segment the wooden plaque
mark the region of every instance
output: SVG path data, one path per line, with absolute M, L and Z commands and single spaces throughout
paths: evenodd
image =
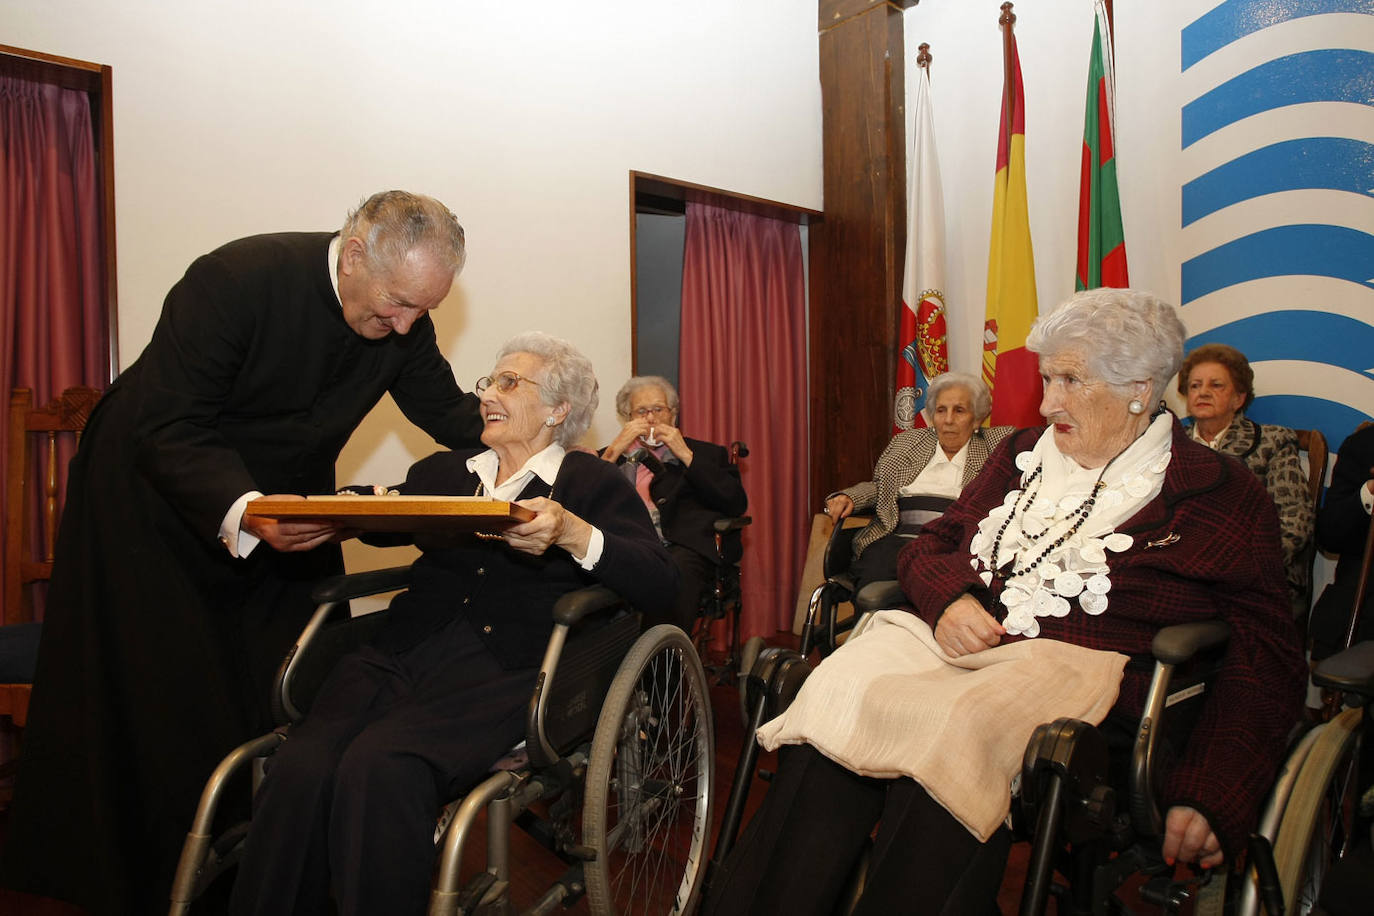
M 345 527 L 371 531 L 396 532 L 498 530 L 535 517 L 532 511 L 509 502 L 474 496 L 311 496 L 302 500 L 258 498 L 249 502 L 245 511 L 245 516 L 298 520 L 318 520 L 335 522 Z

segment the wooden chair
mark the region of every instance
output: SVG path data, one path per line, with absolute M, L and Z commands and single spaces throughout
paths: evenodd
M 1314 520 L 1320 508 L 1328 461 L 1328 447 L 1324 436 L 1319 430 L 1295 430 L 1300 451 L 1307 454 L 1308 496 L 1312 507 Z M 1317 550 L 1314 530 L 1303 552 L 1301 561 L 1306 572 L 1306 583 L 1304 593 L 1300 597 L 1301 607 L 1294 607 L 1294 612 L 1304 633 L 1307 619 L 1313 603 L 1314 584 L 1313 580 L 1314 566 Z
M 17 387 L 11 393 L 8 433 L 8 462 L 6 485 L 6 540 L 4 554 L 4 600 L 0 610 L 0 636 L 7 662 L 0 678 L 0 717 L 6 717 L 17 730 L 26 724 L 39 625 L 35 623 L 31 584 L 51 579 L 59 511 L 59 443 L 64 437 L 77 441 L 102 391 L 77 386 L 66 390 L 48 406 L 34 409 L 31 389 Z M 42 497 L 36 525 L 30 515 L 29 485 L 32 479 L 41 479 Z M 30 460 L 37 456 L 42 462 L 41 477 L 36 476 Z

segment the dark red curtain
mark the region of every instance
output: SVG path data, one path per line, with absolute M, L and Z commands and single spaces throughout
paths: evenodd
M 683 278 L 679 386 L 683 406 L 680 423 L 687 435 L 724 444 L 737 439 L 746 442 L 751 453 L 741 464 L 753 522 L 744 537 L 742 638 L 791 628 L 806 544 L 807 409 L 804 270 L 798 225 L 706 205 L 687 204 Z
M 88 97 L 84 92 L 11 77 L 0 77 L 0 400 L 7 414 L 10 390 L 15 387 L 33 388 L 35 406 L 43 406 L 68 386 L 105 386 L 107 345 L 101 284 L 99 228 L 100 215 L 92 121 Z M 0 481 L 4 480 L 8 454 L 0 448 Z

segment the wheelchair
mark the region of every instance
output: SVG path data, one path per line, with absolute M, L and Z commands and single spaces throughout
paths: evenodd
M 1019 912 L 1025 916 L 1044 913 L 1052 894 L 1059 913 L 1098 914 L 1134 912 L 1119 895 L 1132 887 L 1153 912 L 1178 913 L 1190 899 L 1194 914 L 1312 913 L 1330 865 L 1347 852 L 1358 836 L 1356 776 L 1363 719 L 1369 708 L 1350 708 L 1299 736 L 1281 767 L 1240 871 L 1232 864 L 1203 873 L 1198 880 L 1175 880 L 1175 870 L 1161 859 L 1164 818 L 1157 803 L 1162 742 L 1185 736 L 1200 708 L 1205 685 L 1230 634 L 1225 622 L 1208 621 L 1163 628 L 1153 640 L 1154 670 L 1141 720 L 1114 768 L 1105 731 L 1077 720 L 1063 719 L 1038 727 L 1023 756 L 1019 796 L 1011 806 L 1014 834 L 1032 843 Z M 769 647 L 761 653 L 745 684 L 751 713 L 746 735 L 787 709 L 811 670 L 811 663 L 799 652 Z M 707 882 L 735 844 L 757 762 L 758 744 L 750 740 L 744 747 L 727 800 Z M 1316 683 L 1368 699 L 1374 692 L 1374 643 L 1370 643 L 1356 657 L 1336 656 L 1317 669 Z M 896 582 L 875 582 L 855 595 L 856 615 L 907 604 Z M 849 913 L 862 891 L 865 855 L 838 912 Z
M 661 624 L 640 635 L 638 619 L 609 588 L 594 586 L 563 595 L 553 608 L 554 625 L 528 707 L 525 741 L 493 766 L 487 778 L 436 815 L 435 843 L 441 845 L 428 912 L 432 916 L 517 913 L 510 896 L 510 828 L 517 824 L 564 862 L 566 870 L 544 894 L 520 912 L 540 915 L 587 897 L 591 913 L 689 913 L 701 894 L 713 799 L 714 731 L 705 673 L 690 641 L 678 627 Z M 235 824 L 214 833 L 216 815 L 230 780 L 290 740 L 290 723 L 300 721 L 335 660 L 367 640 L 387 612 L 348 617 L 349 600 L 399 590 L 410 581 L 409 567 L 336 577 L 319 584 L 311 594 L 318 607 L 279 671 L 272 704 L 282 726 L 231 751 L 216 768 L 204 790 L 174 878 L 170 914 L 185 914 L 213 881 L 238 863 L 248 824 Z M 486 866 L 465 880 L 464 855 L 485 811 Z
M 838 620 L 839 605 L 855 602 L 857 581 L 851 570 L 854 558 L 853 542 L 857 534 L 864 529 L 864 525 L 845 525 L 848 518 L 871 521 L 874 515 L 873 511 L 856 511 L 845 519 L 835 521 L 822 558 L 823 581 L 813 591 L 809 600 L 800 640 L 799 652 L 804 656 L 808 656 L 813 648 L 818 649 L 822 657 L 830 654 L 840 645 L 843 635 L 853 629 L 860 616 L 857 606 L 854 614 L 842 621 Z
M 725 656 L 723 663 L 706 666 L 707 670 L 718 683 L 727 683 L 735 679 L 744 669 L 740 636 L 742 601 L 740 562 L 743 554 L 743 530 L 752 524 L 751 516 L 721 517 L 713 522 L 715 553 L 714 576 L 701 596 L 698 613 L 691 635 L 699 656 L 704 659 L 709 658 L 714 628 L 718 621 L 727 621 L 728 632 Z M 750 453 L 747 444 L 737 440 L 729 446 L 729 463 L 736 466 Z

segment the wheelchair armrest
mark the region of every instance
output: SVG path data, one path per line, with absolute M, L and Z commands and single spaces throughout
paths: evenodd
M 570 627 L 590 615 L 623 603 L 623 599 L 608 587 L 598 585 L 582 588 L 565 594 L 556 601 L 553 610 L 554 623 Z
M 1194 623 L 1180 624 L 1164 628 L 1157 632 L 1152 642 L 1152 654 L 1157 661 L 1169 665 L 1177 666 L 1191 660 L 1198 652 L 1223 645 L 1229 640 L 1230 628 L 1224 621 L 1210 620 Z
M 1318 663 L 1313 673 L 1312 680 L 1318 686 L 1368 697 L 1374 696 L 1374 641 L 1367 641 L 1355 645 Z
M 897 580 L 881 580 L 868 583 L 854 596 L 855 613 L 864 613 L 879 610 L 908 606 L 910 602 Z
M 729 517 L 717 519 L 713 522 L 713 528 L 716 534 L 721 535 L 734 531 L 738 531 L 748 526 L 753 522 L 751 516 L 742 516 L 740 517 Z
M 363 597 L 397 590 L 407 586 L 411 578 L 411 567 L 407 565 L 377 570 L 334 576 L 324 580 L 315 585 L 311 593 L 312 603 L 319 604 L 333 603 L 352 598 Z

